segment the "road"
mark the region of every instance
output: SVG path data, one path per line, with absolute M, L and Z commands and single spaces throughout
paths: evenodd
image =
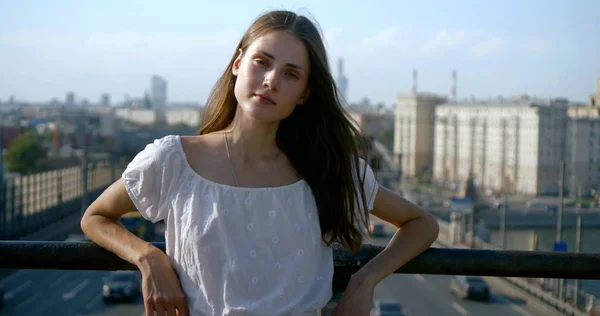
M 138 315 L 143 314 L 143 308 L 141 295 L 134 301 L 130 302 L 110 303 L 105 303 L 102 298 L 103 278 L 109 275 L 110 271 L 74 270 L 20 270 L 5 277 L 0 282 L 5 288 L 4 301 L 0 309 L 0 316 L 19 315 L 26 315 L 30 316 L 45 315 Z M 65 232 L 60 235 L 65 237 L 71 234 L 83 234 L 77 225 L 69 222 L 64 225 L 72 228 Z M 57 240 L 53 238 L 36 238 L 33 240 Z M 158 236 L 155 241 L 164 241 L 164 237 Z M 76 217 L 68 220 L 77 222 L 80 220 Z
M 409 275 L 394 274 L 386 278 L 376 287 L 374 299 L 397 299 L 407 311 L 407 315 L 454 315 L 463 316 L 467 315 L 502 316 L 527 316 L 542 315 L 546 316 L 563 315 L 557 311 L 530 297 L 526 293 L 496 277 L 484 277 L 491 289 L 492 295 L 490 302 L 483 302 L 468 300 L 463 300 L 450 293 L 449 286 L 452 276 L 440 275 L 423 275 L 419 274 Z M 388 244 L 390 237 L 382 238 L 370 238 L 368 242 L 377 245 L 384 246 Z M 385 227 L 388 234 L 393 233 L 393 227 L 386 223 Z M 372 217 L 372 223 L 380 222 L 377 218 Z M 436 243 L 435 247 L 442 247 Z
M 108 275 L 108 271 L 77 271 L 55 270 L 22 270 L 4 280 L 5 290 L 4 304 L 0 309 L 0 315 L 116 315 L 141 315 L 143 311 L 141 297 L 132 303 L 110 304 L 104 303 L 101 296 L 102 284 L 102 278 Z
M 143 311 L 141 295 L 134 302 L 105 303 L 101 297 L 102 278 L 108 275 L 107 271 L 29 270 L 21 270 L 1 280 L 5 287 L 4 303 L 0 308 L 0 315 L 141 315 Z M 533 300 L 528 299 L 526 295 L 495 278 L 487 278 L 492 290 L 493 296 L 490 302 L 480 302 L 457 299 L 448 290 L 450 276 L 436 275 L 393 275 L 380 282 L 375 291 L 375 299 L 397 298 L 411 315 L 463 315 L 506 316 L 561 315 L 555 311 Z M 389 241 L 389 237 L 369 240 L 371 243 L 384 246 Z

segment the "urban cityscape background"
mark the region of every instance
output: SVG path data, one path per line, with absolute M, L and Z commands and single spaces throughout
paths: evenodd
M 595 36 L 600 28 L 599 4 L 592 1 L 539 3 L 474 4 L 431 2 L 406 6 L 382 1 L 373 6 L 311 3 L 290 8 L 312 12 L 323 28 L 333 74 L 345 110 L 372 145 L 368 157 L 381 184 L 431 212 L 440 222 L 440 237 L 435 246 L 533 251 L 600 252 L 600 139 L 600 43 Z M 147 144 L 165 135 L 195 135 L 201 123 L 205 98 L 226 63 L 245 26 L 256 16 L 232 12 L 232 21 L 217 21 L 197 4 L 187 3 L 186 10 L 154 4 L 143 5 L 133 1 L 121 4 L 39 3 L 36 10 L 15 0 L 0 4 L 0 52 L 0 179 L 0 240 L 39 240 L 88 241 L 78 227 L 81 211 L 112 182 L 118 179 L 126 164 Z M 488 301 L 461 300 L 455 288 L 472 287 L 465 278 L 429 275 L 393 275 L 376 289 L 374 311 L 388 301 L 413 315 L 561 315 L 541 297 L 547 294 L 589 316 L 600 310 L 600 282 L 584 280 L 485 278 Z M 0 315 L 43 315 L 47 313 L 71 315 L 140 315 L 143 309 L 135 276 L 100 271 L 0 270 Z M 163 226 L 148 223 L 130 213 L 121 223 L 147 241 L 164 241 Z M 375 218 L 366 242 L 385 246 L 393 229 Z M 132 296 L 128 303 L 110 300 L 114 294 Z M 228 7 L 215 3 L 213 12 L 228 13 Z M 406 20 L 402 24 L 381 22 L 396 21 L 393 14 L 399 14 Z M 193 36 L 192 27 L 214 31 Z M 357 30 L 354 25 L 362 13 L 365 26 Z M 190 12 L 193 7 L 205 20 L 196 21 Z M 181 17 L 159 19 L 163 11 Z M 51 18 L 62 14 L 72 17 L 62 22 Z M 280 4 L 265 2 L 263 7 L 280 8 Z M 138 19 L 131 20 L 132 12 L 139 12 Z

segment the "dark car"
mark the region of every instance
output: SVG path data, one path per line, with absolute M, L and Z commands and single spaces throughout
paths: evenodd
M 490 297 L 490 290 L 488 285 L 482 277 L 476 276 L 454 276 L 451 280 L 450 287 L 450 291 L 458 296 L 462 298 L 470 299 L 474 299 L 484 301 L 489 301 Z
M 384 225 L 381 223 L 374 223 L 369 225 L 369 234 L 373 237 L 385 237 L 386 235 L 384 228 Z
M 405 311 L 399 301 L 389 299 L 391 300 L 376 300 L 373 305 L 370 316 L 406 316 Z
M 547 203 L 536 201 L 530 201 L 526 203 L 526 210 L 531 211 L 544 211 L 551 212 L 553 213 L 558 212 L 559 207 L 557 204 Z
M 103 297 L 105 301 L 116 300 L 135 300 L 141 292 L 141 282 L 138 271 L 112 271 L 108 277 L 104 278 L 104 284 L 102 290 Z

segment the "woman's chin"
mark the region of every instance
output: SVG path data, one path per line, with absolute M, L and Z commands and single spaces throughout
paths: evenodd
M 267 108 L 267 106 L 261 105 L 252 105 L 243 108 L 243 114 L 254 121 L 257 121 L 263 123 L 273 123 L 281 120 L 285 118 L 276 110 L 274 106 L 271 106 L 271 108 Z

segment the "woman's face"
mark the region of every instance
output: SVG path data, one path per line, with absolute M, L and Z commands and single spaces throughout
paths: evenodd
M 239 54 L 234 62 L 232 71 L 236 78 L 234 93 L 239 105 L 245 114 L 258 121 L 266 123 L 280 121 L 290 115 L 296 106 L 305 102 L 308 95 L 307 83 L 309 76 L 309 57 L 305 46 L 296 36 L 284 31 L 273 31 L 255 40 L 243 53 Z

